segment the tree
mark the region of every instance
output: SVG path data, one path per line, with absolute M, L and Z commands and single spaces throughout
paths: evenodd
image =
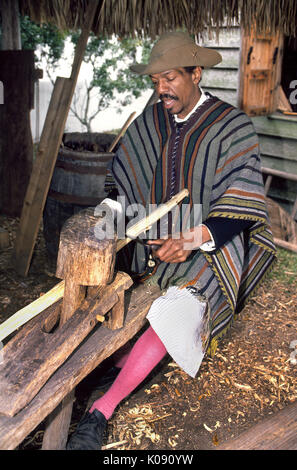
M 26 15 L 20 18 L 21 35 L 22 49 L 31 49 L 35 51 L 35 59 L 36 63 L 40 63 L 44 59 L 47 74 L 52 80 L 52 75 L 58 65 L 59 61 L 62 57 L 65 45 L 65 41 L 70 32 L 60 31 L 56 26 L 49 24 L 45 24 L 39 25 L 30 20 Z
M 92 123 L 100 111 L 104 110 L 112 103 L 116 103 L 118 112 L 125 106 L 131 103 L 133 98 L 138 98 L 143 91 L 151 87 L 150 81 L 145 77 L 141 77 L 129 71 L 129 65 L 138 60 L 147 60 L 151 47 L 151 40 L 138 38 L 97 37 L 92 33 L 89 38 L 83 62 L 90 68 L 90 79 L 82 86 L 78 85 L 72 102 L 71 111 L 88 132 L 92 132 Z M 60 31 L 56 26 L 48 24 L 38 25 L 25 16 L 21 18 L 21 36 L 23 49 L 33 49 L 35 53 L 36 63 L 45 67 L 47 75 L 53 84 L 55 80 L 56 70 L 60 61 L 65 59 L 63 57 L 66 41 L 70 40 L 75 47 L 80 35 L 80 31 Z
M 85 52 L 84 62 L 90 66 L 91 74 L 91 79 L 86 83 L 83 90 L 79 89 L 74 97 L 73 104 L 71 109 L 74 115 L 86 128 L 89 133 L 92 129 L 92 122 L 99 112 L 107 108 L 116 99 L 118 112 L 121 112 L 122 108 L 132 102 L 133 97 L 138 98 L 142 92 L 152 86 L 147 77 L 139 76 L 130 72 L 129 65 L 135 62 L 138 56 L 140 60 L 147 60 L 151 47 L 151 41 L 147 39 L 117 38 L 97 37 L 91 34 Z M 71 40 L 75 46 L 79 37 L 79 32 L 71 33 Z

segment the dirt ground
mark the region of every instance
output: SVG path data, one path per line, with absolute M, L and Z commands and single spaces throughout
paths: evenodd
M 281 260 L 249 302 L 232 327 L 230 333 L 220 342 L 214 359 L 206 357 L 195 380 L 190 378 L 167 356 L 142 385 L 120 404 L 109 423 L 103 449 L 126 450 L 217 450 L 222 443 L 240 434 L 265 418 L 297 400 L 297 366 L 290 357 L 294 350 L 290 347 L 291 342 L 297 339 L 297 290 L 296 271 L 290 266 L 296 266 L 297 254 L 290 258 L 291 265 Z M 11 246 L 0 252 L 0 323 L 58 283 L 47 260 L 42 233 L 39 234 L 30 271 L 27 277 L 17 275 L 11 265 L 12 246 L 19 220 L 0 216 L 0 226 L 9 230 Z M 70 432 L 74 430 L 78 421 L 92 401 L 104 392 L 104 387 L 94 392 L 95 385 L 111 361 L 107 361 L 95 371 L 77 387 Z M 37 450 L 41 447 L 44 426 L 42 422 L 19 446 L 18 450 Z

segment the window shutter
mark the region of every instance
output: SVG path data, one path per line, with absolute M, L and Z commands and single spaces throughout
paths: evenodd
M 270 114 L 276 110 L 278 103 L 279 87 L 281 79 L 281 71 L 283 51 L 283 35 L 278 33 L 271 35 L 260 35 L 255 33 L 254 28 L 250 31 L 242 31 L 241 55 L 240 64 L 239 101 L 239 107 L 245 111 L 250 116 Z

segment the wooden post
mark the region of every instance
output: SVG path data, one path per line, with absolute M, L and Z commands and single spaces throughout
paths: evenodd
M 3 103 L 0 107 L 0 211 L 5 214 L 10 216 L 19 217 L 21 213 L 27 186 L 29 182 L 32 169 L 33 159 L 33 144 L 30 123 L 30 111 L 33 107 L 34 73 L 34 52 L 30 50 L 8 50 L 4 51 L 0 51 L 0 80 L 3 85 Z
M 88 6 L 83 30 L 76 48 L 72 71 L 70 78 L 57 78 L 45 121 L 35 162 L 26 194 L 21 217 L 20 224 L 15 243 L 14 254 L 13 256 L 15 267 L 18 273 L 26 276 L 28 272 L 39 227 L 45 202 L 53 173 L 67 118 L 85 49 L 92 26 L 98 5 L 98 1 L 90 1 Z
M 2 39 L 1 37 L 2 45 L 2 50 L 20 50 L 22 47 L 21 43 L 20 24 L 19 13 L 18 0 L 1 0 L 1 7 L 0 7 L 2 19 Z
M 122 327 L 124 322 L 124 296 L 125 292 L 123 291 L 118 295 L 119 299 L 115 306 L 111 309 L 110 317 L 107 321 L 107 326 L 112 329 L 112 330 L 117 329 Z
M 229 440 L 218 447 L 217 450 L 297 450 L 297 402 L 288 405 L 283 409 L 275 413 L 271 416 L 268 416 L 258 423 L 244 432 L 236 438 Z
M 97 239 L 95 228 L 98 223 L 98 217 L 93 216 L 94 210 L 87 209 L 72 217 L 66 222 L 61 233 L 59 252 L 57 262 L 57 276 L 65 280 L 65 286 L 62 310 L 60 321 L 60 327 L 73 315 L 86 296 L 86 286 L 105 286 L 112 281 L 116 251 L 116 239 L 112 238 Z M 66 445 L 73 404 L 75 389 L 58 405 L 58 407 L 47 419 L 48 423 L 44 435 L 42 450 L 55 450 L 64 449 Z

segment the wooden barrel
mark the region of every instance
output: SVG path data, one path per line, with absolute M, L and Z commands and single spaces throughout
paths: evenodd
M 60 148 L 49 190 L 43 214 L 43 232 L 47 251 L 49 259 L 55 263 L 57 258 L 60 234 L 62 227 L 68 218 L 87 206 L 95 206 L 103 200 L 106 196 L 104 192 L 104 185 L 107 167 L 115 154 L 106 151 L 100 152 L 74 150 L 65 146 Z
M 65 148 L 61 148 L 59 152 L 49 191 L 48 196 L 60 201 L 73 204 L 85 206 L 92 206 L 98 204 L 104 197 L 104 185 L 106 174 L 107 165 L 113 158 L 114 153 L 99 153 L 75 151 Z

